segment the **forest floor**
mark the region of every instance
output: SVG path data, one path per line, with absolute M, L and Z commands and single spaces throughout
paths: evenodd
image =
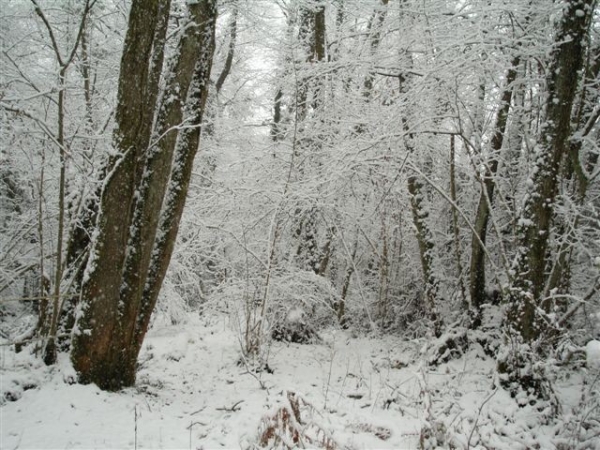
M 275 342 L 269 347 L 268 370 L 256 372 L 240 360 L 239 334 L 224 315 L 210 318 L 194 316 L 182 324 L 151 329 L 140 356 L 140 368 L 136 386 L 118 393 L 105 393 L 94 386 L 73 384 L 74 372 L 65 355 L 58 365 L 48 368 L 26 350 L 16 355 L 7 345 L 0 349 L 2 394 L 0 449 L 143 449 L 165 449 L 254 448 L 264 443 L 265 449 L 294 447 L 340 449 L 417 449 L 421 443 L 430 448 L 482 449 L 557 448 L 600 448 L 600 438 L 596 442 L 585 425 L 593 414 L 598 414 L 598 404 L 590 401 L 590 392 L 598 389 L 598 374 L 583 367 L 558 374 L 554 384 L 560 404 L 560 414 L 552 417 L 539 405 L 518 406 L 517 401 L 495 383 L 495 362 L 474 344 L 460 357 L 434 367 L 424 363 L 425 340 L 406 341 L 393 336 L 357 337 L 340 329 L 322 332 L 319 344 L 304 345 Z

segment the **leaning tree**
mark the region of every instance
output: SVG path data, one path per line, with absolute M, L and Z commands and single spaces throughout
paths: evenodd
M 199 146 L 201 124 L 206 102 L 214 48 L 217 10 L 215 0 L 187 1 L 185 25 L 180 27 L 181 35 L 172 59 L 163 73 L 166 34 L 171 0 L 133 0 L 121 60 L 113 142 L 114 156 L 108 161 L 91 246 L 90 255 L 83 279 L 72 343 L 72 361 L 82 383 L 93 382 L 103 389 L 114 390 L 134 384 L 137 358 L 170 261 L 184 206 L 194 159 Z M 160 93 L 161 75 L 164 80 L 164 92 Z

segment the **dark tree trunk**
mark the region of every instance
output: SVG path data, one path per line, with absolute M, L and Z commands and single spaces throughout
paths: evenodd
M 66 265 L 72 276 L 71 290 L 75 294 L 69 296 L 62 310 L 61 327 L 64 334 L 69 334 L 72 330 L 75 323 L 75 312 L 79 299 L 79 294 L 81 290 L 84 272 L 88 261 L 91 239 L 98 214 L 99 206 L 99 200 L 103 194 L 100 187 L 92 196 L 84 200 L 84 206 L 81 211 L 79 219 L 75 223 L 68 244 Z M 164 62 L 164 47 L 168 25 L 171 0 L 160 0 L 157 11 L 158 15 L 152 48 L 146 92 L 144 115 L 141 121 L 141 129 L 139 133 L 139 149 L 149 146 L 156 104 L 159 92 L 159 84 Z M 100 172 L 99 179 L 104 179 L 107 175 L 107 169 L 105 165 Z M 64 342 L 65 348 L 69 342 Z
M 547 86 L 548 96 L 544 124 L 540 134 L 540 141 L 535 155 L 535 173 L 532 186 L 523 209 L 519 230 L 520 234 L 519 251 L 514 266 L 514 277 L 509 295 L 510 302 L 507 317 L 509 323 L 520 335 L 525 342 L 531 342 L 537 339 L 545 329 L 544 321 L 540 316 L 540 302 L 547 276 L 546 272 L 548 244 L 554 212 L 554 203 L 558 192 L 561 163 L 568 153 L 571 134 L 572 107 L 576 96 L 580 70 L 583 68 L 584 46 L 593 9 L 594 0 L 568 0 L 555 41 L 556 42 L 548 72 Z
M 586 154 L 582 152 L 584 139 L 592 133 L 597 122 L 600 117 L 600 60 L 600 44 L 596 43 L 595 47 L 589 48 L 585 73 L 585 77 L 578 104 L 576 116 L 573 122 L 572 138 L 569 145 L 569 153 L 564 166 L 563 177 L 571 181 L 569 187 L 577 205 L 582 206 L 586 198 L 591 175 L 596 167 L 598 160 L 598 153 L 593 151 Z M 545 290 L 545 297 L 556 289 L 565 294 L 569 292 L 571 267 L 572 246 L 569 239 L 563 238 L 557 252 L 557 257 L 552 268 Z M 564 235 L 567 227 L 561 225 L 561 231 L 558 235 Z M 577 217 L 574 224 L 575 228 L 579 223 L 579 217 Z
M 470 292 L 473 321 L 472 326 L 478 327 L 481 321 L 481 307 L 486 300 L 485 253 L 484 245 L 486 245 L 487 229 L 494 197 L 495 183 L 495 177 L 498 167 L 498 159 L 503 143 L 513 91 L 513 84 L 516 78 L 518 67 L 520 63 L 520 58 L 515 56 L 507 73 L 505 86 L 501 98 L 501 103 L 497 113 L 494 134 L 492 138 L 490 151 L 491 157 L 486 166 L 482 182 L 482 188 L 478 204 L 474 226 L 475 232 L 472 238 L 471 249 L 470 280 Z
M 113 157 L 109 162 L 109 170 L 100 202 L 97 243 L 88 263 L 88 276 L 82 287 L 82 306 L 84 314 L 76 325 L 76 333 L 73 339 L 72 360 L 82 382 L 94 382 L 104 389 L 115 390 L 134 383 L 136 374 L 128 368 L 131 364 L 130 344 L 123 341 L 121 323 L 136 319 L 124 316 L 124 305 L 120 304 L 120 290 L 122 283 L 122 271 L 127 249 L 130 220 L 133 210 L 134 193 L 137 182 L 138 162 L 145 149 L 138 146 L 146 108 L 146 93 L 150 78 L 149 70 L 158 15 L 159 0 L 138 1 L 132 3 L 120 70 L 114 146 L 120 153 L 120 157 Z
M 165 0 L 133 1 L 121 66 L 114 146 L 122 153 L 120 159 L 114 161 L 102 194 L 98 225 L 98 236 L 91 255 L 82 289 L 82 316 L 76 326 L 78 331 L 73 340 L 72 360 L 82 383 L 93 382 L 105 390 L 115 390 L 134 384 L 136 362 L 172 251 L 185 198 L 193 159 L 198 147 L 201 120 L 205 104 L 213 52 L 216 14 L 215 2 L 211 0 L 188 4 L 190 23 L 185 27 L 174 62 L 167 76 L 165 97 L 156 120 L 160 141 L 148 148 L 149 130 L 145 121 L 153 116 L 156 96 L 153 88 L 158 65 L 153 58 L 163 43 L 157 37 L 160 7 L 168 6 Z M 178 135 L 173 129 L 185 119 L 186 126 Z M 186 101 L 189 106 L 184 115 L 183 110 Z

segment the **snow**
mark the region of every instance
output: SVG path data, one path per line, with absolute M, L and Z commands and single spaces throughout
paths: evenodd
M 600 341 L 596 340 L 592 340 L 587 343 L 586 348 L 586 359 L 588 368 L 596 369 L 600 369 Z
M 428 429 L 425 441 L 440 448 L 484 449 L 554 448 L 563 426 L 544 424 L 544 413 L 527 404 L 522 407 L 494 382 L 495 361 L 485 356 L 481 348 L 474 345 L 460 358 L 433 368 L 423 363 L 424 340 L 405 341 L 397 337 L 353 337 L 344 330 L 334 329 L 322 333 L 322 343 L 311 345 L 272 343 L 268 363 L 273 372 L 258 372 L 240 362 L 239 339 L 227 316 L 205 318 L 195 316 L 182 325 L 164 326 L 150 331 L 142 350 L 136 387 L 116 393 L 103 392 L 95 386 L 74 384 L 75 374 L 66 356 L 62 355 L 58 365 L 48 368 L 27 350 L 17 354 L 3 346 L 1 366 L 3 399 L 1 418 L 0 447 L 4 449 L 50 448 L 57 449 L 90 448 L 206 449 L 211 448 L 248 448 L 257 443 L 260 433 L 284 409 L 290 410 L 289 394 L 298 399 L 303 429 L 312 436 L 326 436 L 341 449 L 417 449 L 422 430 Z M 564 410 L 576 421 L 583 379 L 576 374 L 557 386 Z M 600 342 L 592 341 L 588 346 L 588 361 L 600 362 Z

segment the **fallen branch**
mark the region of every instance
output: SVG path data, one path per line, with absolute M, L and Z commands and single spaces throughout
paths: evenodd
M 239 409 L 242 409 L 237 406 L 244 402 L 244 400 L 241 400 L 237 402 L 230 407 L 219 407 L 215 409 L 219 411 L 235 412 L 241 410 Z

